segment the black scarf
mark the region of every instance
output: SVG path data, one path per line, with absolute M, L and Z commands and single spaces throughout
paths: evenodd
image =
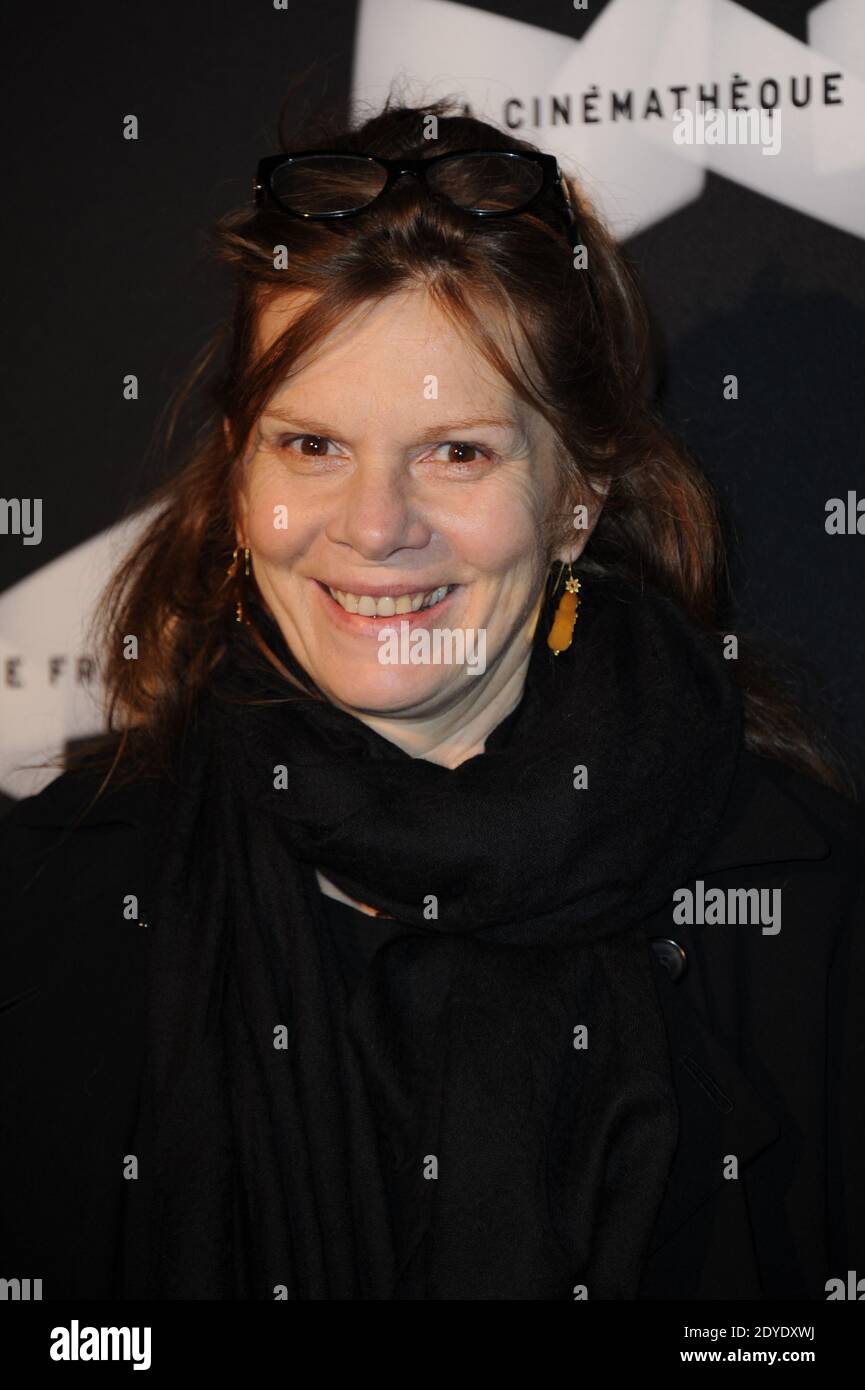
M 148 1066 L 135 1145 L 140 1178 L 126 1184 L 123 1296 L 206 1299 L 528 1299 L 633 1298 L 677 1139 L 677 1116 L 665 1036 L 642 919 L 669 899 L 713 837 L 730 791 L 741 742 L 741 700 L 715 642 L 697 630 L 671 601 L 613 580 L 589 579 L 572 647 L 557 658 L 545 646 L 551 602 L 539 625 L 522 702 L 488 739 L 486 751 L 451 770 L 407 754 L 350 714 L 296 693 L 263 659 L 247 631 L 238 626 L 185 741 L 179 787 L 165 794 L 162 870 L 150 896 Z M 333 982 L 315 865 L 347 892 L 406 924 L 375 955 L 351 1000 Z M 258 627 L 285 664 L 299 671 L 274 624 L 256 607 Z M 577 766 L 587 768 L 588 787 L 574 788 Z M 278 767 L 287 768 L 288 789 L 273 786 Z M 241 695 L 278 703 L 239 704 Z

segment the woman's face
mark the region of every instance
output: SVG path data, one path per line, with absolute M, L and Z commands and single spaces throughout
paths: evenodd
M 437 715 L 475 694 L 513 644 L 524 651 L 535 627 L 547 565 L 542 522 L 555 486 L 555 438 L 544 418 L 523 403 L 421 289 L 386 298 L 340 327 L 316 356 L 271 397 L 253 435 L 245 466 L 238 540 L 250 547 L 256 584 L 294 654 L 330 700 L 370 714 Z M 430 654 L 436 629 L 463 630 L 477 655 L 483 633 L 485 671 L 473 674 L 468 663 L 383 661 L 379 633 L 405 624 L 418 653 L 428 632 Z M 262 314 L 258 346 L 264 351 L 287 326 L 301 302 L 286 295 Z M 588 532 L 575 532 L 569 559 L 578 552 Z

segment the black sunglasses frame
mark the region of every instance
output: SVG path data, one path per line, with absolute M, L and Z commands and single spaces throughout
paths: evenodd
M 265 206 L 268 198 L 284 214 L 300 220 L 331 220 L 355 216 L 374 206 L 393 186 L 404 173 L 425 180 L 427 168 L 440 162 L 470 156 L 499 156 L 531 162 L 542 170 L 542 184 L 523 204 L 504 210 L 476 210 L 465 208 L 449 199 L 452 205 L 472 216 L 491 218 L 512 216 L 528 209 L 550 190 L 554 192 L 565 219 L 571 244 L 575 245 L 576 216 L 555 155 L 545 153 L 476 148 L 450 152 L 424 159 L 390 159 L 343 150 L 321 149 L 266 156 L 259 161 L 252 194 L 257 207 Z M 365 160 L 384 169 L 387 175 L 385 185 L 370 202 L 357 209 L 322 213 L 303 213 L 285 206 L 273 191 L 272 180 L 277 169 L 294 161 L 320 155 L 348 157 Z

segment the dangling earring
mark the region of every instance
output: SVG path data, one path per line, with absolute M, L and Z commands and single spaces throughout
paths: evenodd
M 226 575 L 236 580 L 235 587 L 235 610 L 237 622 L 250 622 L 244 615 L 243 600 L 243 584 L 239 569 L 239 552 L 243 550 L 244 561 L 243 576 L 250 576 L 250 551 L 248 546 L 236 546 L 232 554 L 232 562 L 226 571 Z
M 556 656 L 571 645 L 580 600 L 579 593 L 581 587 L 580 580 L 572 575 L 571 563 L 568 562 L 568 577 L 547 638 L 547 644 Z

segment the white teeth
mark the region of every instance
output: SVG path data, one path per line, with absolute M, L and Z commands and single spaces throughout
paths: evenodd
M 328 587 L 329 593 L 346 611 L 364 616 L 379 616 L 384 617 L 416 611 L 430 606 L 441 601 L 449 591 L 449 585 L 442 585 L 433 591 L 399 595 L 398 599 L 391 596 L 383 596 L 377 599 L 369 595 L 360 595 L 338 590 Z

